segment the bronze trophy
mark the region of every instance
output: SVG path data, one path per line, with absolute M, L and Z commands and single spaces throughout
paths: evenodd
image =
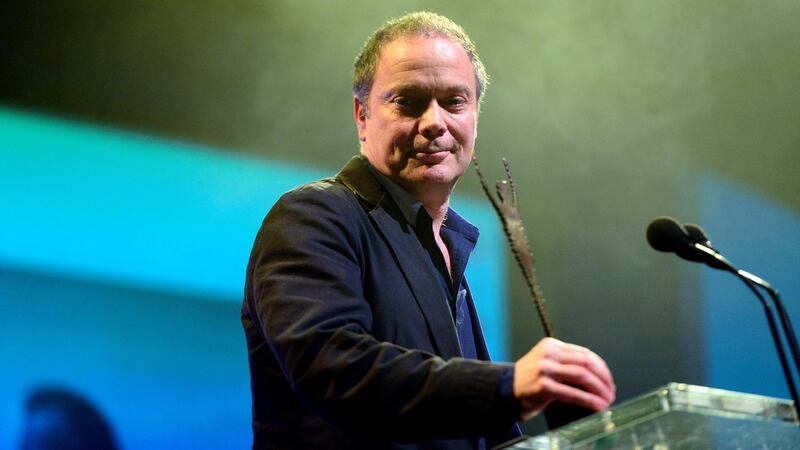
M 472 159 L 482 187 L 499 217 L 512 252 L 528 284 L 545 336 L 550 337 L 555 337 L 555 332 L 546 308 L 546 302 L 537 279 L 535 267 L 535 260 L 528 241 L 519 211 L 516 190 L 508 161 L 504 158 L 502 160 L 507 179 L 496 182 L 496 190 L 497 198 L 492 194 L 484 178 L 477 160 L 477 156 L 473 155 Z M 544 411 L 545 418 L 550 429 L 556 428 L 592 414 L 592 410 L 567 403 L 553 402 Z

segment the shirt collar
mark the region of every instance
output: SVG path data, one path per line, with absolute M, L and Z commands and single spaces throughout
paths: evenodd
M 416 219 L 421 209 L 424 211 L 422 203 L 413 197 L 410 193 L 374 168 L 366 157 L 361 156 L 371 172 L 398 206 L 407 222 L 413 226 L 417 223 Z M 456 213 L 452 208 L 448 208 L 447 216 L 443 224 L 443 226 L 459 233 L 463 235 L 474 243 L 478 240 L 479 231 L 476 227 Z

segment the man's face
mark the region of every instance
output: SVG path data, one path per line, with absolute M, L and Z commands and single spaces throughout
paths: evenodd
M 381 51 L 368 101 L 368 109 L 355 98 L 355 118 L 363 153 L 376 169 L 411 192 L 418 193 L 430 190 L 448 192 L 469 165 L 475 144 L 477 113 L 476 82 L 471 62 L 465 50 L 458 44 L 444 37 L 409 36 L 399 38 L 384 45 Z

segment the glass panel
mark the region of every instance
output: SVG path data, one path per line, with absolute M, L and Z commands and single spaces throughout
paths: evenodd
M 743 449 L 800 448 L 800 431 L 797 413 L 788 400 L 677 383 L 672 383 L 663 387 L 609 409 L 555 430 L 526 440 L 510 447 L 514 449 L 545 450 L 590 449 L 650 449 L 657 450 L 680 449 Z

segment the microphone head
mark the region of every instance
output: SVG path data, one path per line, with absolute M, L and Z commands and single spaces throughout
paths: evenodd
M 709 240 L 707 235 L 703 229 L 699 225 L 695 224 L 688 223 L 683 225 L 684 228 L 687 232 L 690 241 L 694 243 L 700 244 L 710 248 L 713 248 Z
M 713 268 L 729 271 L 736 273 L 736 269 L 712 247 L 703 230 L 699 226 L 688 223 L 685 227 L 670 217 L 662 216 L 654 219 L 647 228 L 647 240 L 654 249 L 664 252 L 673 252 L 682 259 L 703 263 Z
M 689 236 L 685 228 L 673 218 L 665 216 L 661 216 L 652 220 L 647 229 L 646 235 L 648 243 L 656 250 L 663 252 L 675 252 L 684 249 L 687 245 L 689 240 Z
M 699 225 L 693 224 L 683 224 L 684 227 L 688 233 L 690 242 L 701 245 L 715 252 L 719 253 L 717 249 L 713 246 L 704 230 Z M 702 262 L 713 268 L 729 271 L 730 270 L 730 263 L 722 262 L 718 259 L 704 255 L 697 254 L 701 256 L 700 260 L 692 259 L 695 254 L 691 254 L 687 259 Z

